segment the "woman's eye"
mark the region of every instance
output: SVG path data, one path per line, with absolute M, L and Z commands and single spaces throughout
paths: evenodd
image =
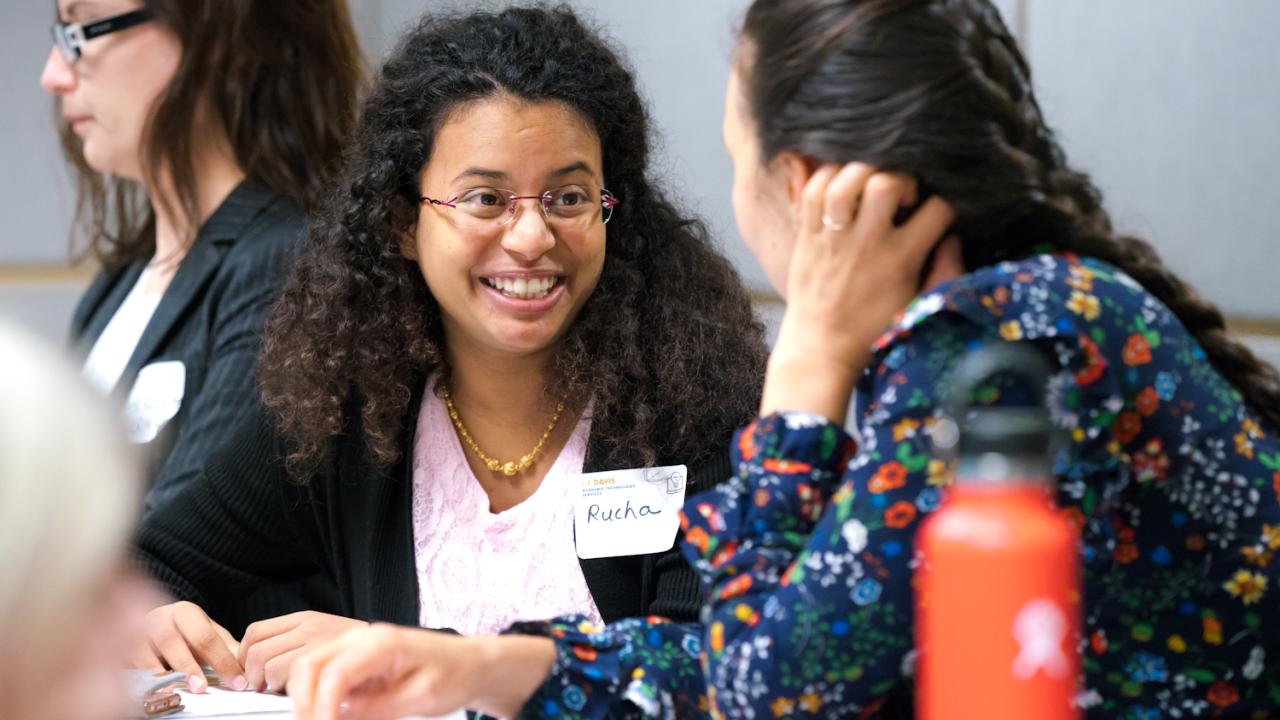
M 469 205 L 475 207 L 492 208 L 505 206 L 506 201 L 502 194 L 495 190 L 489 189 L 474 189 L 463 194 L 460 200 L 461 204 Z
M 559 199 L 559 204 L 563 206 L 570 207 L 588 202 L 585 193 L 577 191 L 569 191 L 562 194 Z

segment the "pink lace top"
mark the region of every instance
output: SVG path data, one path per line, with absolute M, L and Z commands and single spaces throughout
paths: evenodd
M 422 627 L 450 628 L 467 635 L 500 632 L 516 621 L 545 619 L 579 613 L 602 622 L 583 575 L 573 540 L 573 494 L 570 479 L 582 471 L 591 423 L 589 406 L 537 490 L 522 503 L 501 513 L 490 513 L 488 497 L 471 471 L 442 399 L 435 394 L 435 378 L 429 383 L 420 408 L 413 460 L 413 522 L 420 605 L 419 621 Z

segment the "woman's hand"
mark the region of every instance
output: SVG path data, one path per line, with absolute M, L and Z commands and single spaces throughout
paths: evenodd
M 500 717 L 513 717 L 549 675 L 556 653 L 551 639 L 522 636 L 461 637 L 419 629 L 379 624 L 349 632 L 328 643 L 307 650 L 295 664 L 289 687 L 297 720 L 337 720 L 343 718 L 396 718 L 412 715 L 438 716 L 465 708 Z
M 942 237 L 954 219 L 954 210 L 940 197 L 931 197 L 900 226 L 893 221 L 900 207 L 913 207 L 917 201 L 917 184 L 911 177 L 879 172 L 863 163 L 819 167 L 803 189 L 799 232 L 789 267 L 786 310 L 767 372 L 761 410 L 762 415 L 784 409 L 819 413 L 838 423 L 844 423 L 848 401 L 858 377 L 870 361 L 872 343 L 893 319 L 922 289 L 920 277 L 930 252 L 939 246 L 934 269 L 924 286 L 963 274 L 958 239 Z
M 216 623 L 199 607 L 189 602 L 177 602 L 155 608 L 148 613 L 144 621 L 147 641 L 132 654 L 132 664 L 135 668 L 158 670 L 169 669 L 187 674 L 189 688 L 194 692 L 203 692 L 208 686 L 201 666 L 210 665 L 228 687 L 241 691 L 248 686 L 244 671 L 237 657 L 239 646 L 227 630 Z
M 307 647 L 311 647 L 335 638 L 350 630 L 368 626 L 366 622 L 320 612 L 304 611 L 253 623 L 247 629 L 239 646 L 238 661 L 244 669 L 248 680 L 248 685 L 251 689 L 283 692 L 287 687 L 293 665 Z

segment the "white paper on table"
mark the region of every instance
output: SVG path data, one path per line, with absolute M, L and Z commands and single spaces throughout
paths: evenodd
M 253 718 L 257 720 L 292 720 L 292 700 L 286 696 L 266 693 L 238 692 L 210 687 L 205 693 L 196 694 L 180 690 L 184 709 L 164 718 Z M 466 712 L 459 711 L 439 718 L 406 718 L 403 720 L 466 720 Z
M 238 692 L 216 688 L 209 688 L 205 693 L 197 694 L 179 690 L 184 708 L 181 712 L 166 716 L 170 718 L 227 718 L 231 717 L 288 718 L 292 718 L 292 701 L 286 696 L 266 693 L 246 692 Z

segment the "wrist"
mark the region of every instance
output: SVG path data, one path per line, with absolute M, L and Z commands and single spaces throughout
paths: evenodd
M 866 328 L 858 328 L 857 323 L 826 321 L 794 311 L 789 307 L 784 315 L 773 350 L 773 355 L 807 359 L 832 368 L 853 368 L 855 377 L 869 361 L 872 354 L 871 346 L 879 332 L 868 334 Z
M 505 635 L 501 636 L 479 636 L 466 639 L 475 645 L 474 657 L 478 658 L 480 683 L 474 709 L 489 715 L 506 718 L 514 718 L 549 676 L 556 657 L 556 646 L 550 638 L 531 636 Z
M 776 351 L 769 358 L 760 410 L 761 416 L 783 411 L 809 412 L 819 414 L 838 424 L 843 424 L 847 414 L 849 401 L 864 365 L 847 363 L 822 354 L 786 351 L 780 353 Z

